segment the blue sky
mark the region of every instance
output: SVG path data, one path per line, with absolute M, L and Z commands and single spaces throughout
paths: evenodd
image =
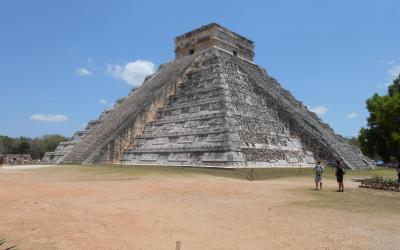
M 187 1 L 102 1 L 2 0 L 0 4 L 0 70 L 1 104 L 0 134 L 12 136 L 28 136 L 33 137 L 55 133 L 70 136 L 77 130 L 81 130 L 88 121 L 95 118 L 119 97 L 126 96 L 131 88 L 143 74 L 174 58 L 174 37 L 211 22 L 216 22 L 254 41 L 255 45 L 255 62 L 263 67 L 298 99 L 318 113 L 322 119 L 333 127 L 335 131 L 345 136 L 355 136 L 366 123 L 367 112 L 365 108 L 365 100 L 375 92 L 386 93 L 386 86 L 400 70 L 400 35 L 398 29 L 400 10 L 400 1 L 394 0 L 370 1 L 365 0 L 309 1 Z

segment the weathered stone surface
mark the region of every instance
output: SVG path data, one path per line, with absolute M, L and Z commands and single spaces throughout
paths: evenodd
M 70 142 L 59 145 L 55 152 L 46 154 L 60 161 L 71 163 L 117 162 L 122 159 L 125 164 L 183 165 L 198 166 L 235 166 L 244 167 L 307 166 L 315 163 L 315 159 L 333 160 L 342 159 L 346 165 L 352 168 L 359 168 L 371 166 L 372 162 L 361 154 L 359 150 L 348 144 L 344 138 L 335 134 L 333 130 L 283 88 L 260 67 L 252 63 L 254 43 L 216 24 L 211 24 L 176 38 L 176 61 L 162 65 L 156 74 L 147 78 L 141 87 L 131 92 L 127 97 L 118 100 L 112 111 L 102 113 L 99 119 L 89 123 L 87 131 Z
M 87 133 L 74 142 L 74 146 L 70 149 L 66 150 L 60 145 L 55 152 L 47 153 L 46 157 L 56 154 L 53 158 L 58 160 L 51 162 L 60 163 L 80 163 L 89 164 L 95 162 L 116 162 L 122 159 L 123 152 L 132 145 L 133 137 L 141 134 L 147 123 L 153 120 L 156 114 L 157 108 L 164 106 L 168 96 L 172 94 L 175 90 L 175 85 L 178 80 L 177 76 L 181 74 L 190 63 L 192 59 L 188 58 L 183 58 L 161 66 L 158 72 L 152 76 L 147 78 L 145 83 L 139 88 L 130 93 L 126 98 L 119 99 L 111 111 L 103 112 L 99 120 L 89 123 Z
M 170 97 L 165 108 L 159 109 L 155 121 L 148 125 L 141 136 L 136 137 L 133 148 L 127 151 L 124 157 L 125 161 L 132 164 L 206 165 L 229 166 L 261 166 L 256 162 L 266 162 L 283 166 L 292 166 L 307 165 L 314 162 L 307 157 L 299 139 L 291 135 L 287 126 L 279 118 L 273 108 L 266 106 L 262 96 L 255 94 L 247 75 L 238 68 L 233 69 L 236 60 L 248 62 L 219 49 L 212 48 L 195 53 L 195 60 L 183 77 L 183 81 L 177 87 L 176 94 Z M 159 161 L 155 154 L 168 154 L 168 161 Z M 151 155 L 152 161 L 148 161 L 147 154 Z
M 246 60 L 253 61 L 254 53 L 254 43 L 250 40 L 223 27 L 215 23 L 206 25 L 180 36 L 175 38 L 175 49 L 176 59 L 206 50 L 213 47 L 233 53 L 234 55 Z

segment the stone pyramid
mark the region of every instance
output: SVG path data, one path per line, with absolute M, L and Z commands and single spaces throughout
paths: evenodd
M 253 63 L 254 51 L 253 42 L 217 24 L 212 23 L 175 38 L 176 59 L 169 63 L 163 64 L 155 74 L 147 77 L 140 88 L 132 91 L 127 97 L 120 99 L 112 109 L 102 113 L 99 119 L 90 123 L 85 131 L 74 134 L 72 141 L 61 143 L 55 152 L 50 152 L 45 155 L 44 161 L 56 163 L 78 163 L 83 164 L 115 162 L 131 165 L 171 165 L 237 167 L 287 167 L 312 166 L 316 159 L 331 161 L 340 159 L 350 168 L 363 168 L 372 166 L 371 160 L 362 155 L 357 148 L 347 143 L 346 139 L 334 133 L 332 129 L 298 101 L 262 68 Z

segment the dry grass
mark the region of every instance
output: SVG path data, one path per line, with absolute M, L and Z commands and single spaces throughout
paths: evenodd
M 204 175 L 229 178 L 240 179 L 245 180 L 250 170 L 248 169 L 232 169 L 210 168 L 177 167 L 163 166 L 156 167 L 154 166 L 130 166 L 110 165 L 89 165 L 84 167 L 76 165 L 66 165 L 60 169 L 63 171 L 72 173 L 77 172 L 81 173 L 82 175 L 97 176 L 102 176 L 111 177 L 110 176 L 125 178 L 156 175 L 169 176 L 176 176 L 187 177 L 199 175 Z M 314 174 L 311 168 L 265 168 L 263 169 L 254 169 L 257 175 L 259 180 L 267 180 L 291 177 L 313 177 Z M 345 177 L 347 179 L 369 178 L 377 175 L 384 177 L 396 178 L 397 174 L 394 169 L 384 168 L 376 168 L 378 169 L 366 170 L 347 170 Z M 330 167 L 326 167 L 324 173 L 324 178 L 335 179 L 334 172 L 334 168 Z
M 310 169 L 303 169 L 300 177 L 298 169 L 256 169 L 261 180 L 250 182 L 245 179 L 249 169 L 236 170 L 204 169 L 164 167 L 124 167 L 111 165 L 84 167 L 76 166 L 51 167 L 32 170 L 0 170 L 1 196 L 0 211 L 1 216 L 0 235 L 24 249 L 175 249 L 175 243 L 179 240 L 183 249 L 395 249 L 400 243 L 398 235 L 398 222 L 400 218 L 400 193 L 391 193 L 377 190 L 359 189 L 358 184 L 349 179 L 371 176 L 376 174 L 391 177 L 395 170 L 349 171 L 346 175 L 344 193 L 337 193 L 333 172 L 325 171 L 324 191 L 314 191 L 313 175 Z

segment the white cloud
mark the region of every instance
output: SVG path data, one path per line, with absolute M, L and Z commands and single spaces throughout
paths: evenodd
M 387 71 L 388 76 L 389 74 L 390 80 L 390 81 L 397 77 L 400 73 L 400 64 L 394 60 L 388 59 L 380 59 L 382 60 L 378 60 L 378 62 L 387 65 L 389 67 Z M 391 84 L 390 82 L 389 86 Z
M 400 75 L 400 65 L 396 60 L 388 59 L 381 59 L 377 62 L 385 65 L 388 67 L 387 71 L 388 79 L 387 81 L 388 83 L 379 84 L 378 88 L 381 89 L 385 89 L 392 84 L 392 81 Z
M 92 73 L 89 69 L 85 68 L 80 68 L 76 70 L 76 73 L 81 76 L 91 76 L 92 74 Z
M 396 63 L 396 62 L 395 60 L 387 59 L 381 59 L 377 61 L 379 62 L 378 63 L 389 65 L 392 65 Z
M 393 83 L 388 82 L 390 83 L 384 83 L 379 85 L 378 88 L 381 89 L 386 89 Z
M 113 77 L 117 79 L 119 78 L 123 78 L 123 68 L 119 65 L 114 65 L 110 64 L 108 65 L 107 66 L 106 73 L 110 74 Z
M 347 114 L 346 117 L 348 119 L 352 119 L 357 117 L 358 115 L 358 113 L 354 112 Z
M 312 112 L 313 112 L 319 116 L 322 116 L 326 114 L 328 110 L 326 107 L 321 106 L 318 106 L 314 107 L 308 109 Z
M 101 104 L 108 106 L 113 106 L 113 104 L 107 101 L 107 100 L 103 98 L 101 99 L 100 99 L 97 101 Z
M 393 65 L 397 62 L 393 60 L 390 60 L 386 62 L 388 63 L 386 64 L 391 65 Z
M 397 77 L 400 73 L 400 64 L 392 64 L 388 71 L 388 73 L 393 79 Z
M 146 76 L 153 74 L 155 71 L 155 66 L 152 62 L 148 61 L 140 60 L 129 62 L 123 66 L 117 65 L 119 64 L 113 65 L 111 64 L 107 66 L 106 72 L 112 76 L 117 79 L 121 79 L 125 81 L 134 87 L 137 87 L 141 85 Z
M 65 122 L 69 120 L 69 119 L 66 115 L 58 114 L 54 115 L 48 114 L 34 114 L 30 116 L 30 119 L 36 121 L 53 122 Z

